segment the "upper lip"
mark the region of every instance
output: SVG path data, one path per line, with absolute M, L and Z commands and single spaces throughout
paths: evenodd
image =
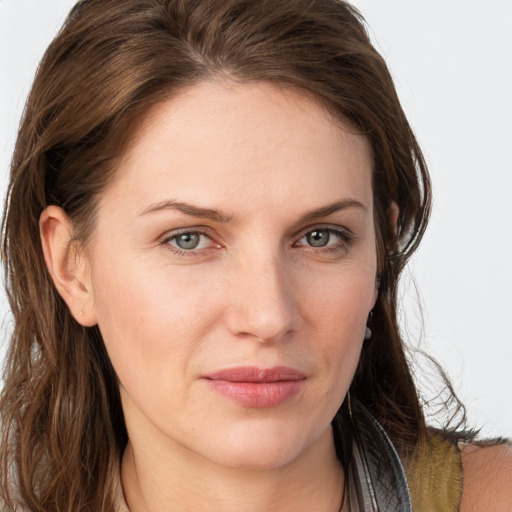
M 283 366 L 278 366 L 270 368 L 261 368 L 253 366 L 240 366 L 242 367 L 227 368 L 205 375 L 204 378 L 212 380 L 222 380 L 232 382 L 248 382 L 263 383 L 284 381 L 301 380 L 306 378 L 304 373 L 294 368 Z

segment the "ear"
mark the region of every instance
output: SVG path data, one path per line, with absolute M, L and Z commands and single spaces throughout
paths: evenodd
M 58 292 L 66 303 L 73 317 L 83 326 L 89 327 L 97 324 L 94 304 L 94 299 L 90 276 L 88 261 L 84 252 L 80 248 L 78 242 L 71 241 L 73 230 L 72 223 L 62 208 L 53 205 L 48 207 L 41 213 L 39 225 L 42 247 L 46 264 L 51 277 Z

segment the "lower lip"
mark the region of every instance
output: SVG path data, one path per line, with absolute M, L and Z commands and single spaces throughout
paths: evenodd
M 272 382 L 237 382 L 222 380 L 208 380 L 207 381 L 210 388 L 216 392 L 226 397 L 239 405 L 250 408 L 269 408 L 276 407 L 289 400 L 300 392 L 305 383 L 305 379 L 293 380 L 287 380 Z

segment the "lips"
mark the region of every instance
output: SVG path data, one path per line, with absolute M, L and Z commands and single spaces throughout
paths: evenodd
M 269 368 L 261 368 L 248 366 L 220 370 L 204 377 L 210 389 L 241 406 L 249 408 L 267 408 L 276 407 L 286 402 L 299 393 L 305 384 L 306 380 L 305 374 L 296 369 L 284 366 Z

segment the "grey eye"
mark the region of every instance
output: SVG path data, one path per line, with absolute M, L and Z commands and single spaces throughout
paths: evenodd
M 184 233 L 179 235 L 174 238 L 175 244 L 181 249 L 188 250 L 192 250 L 197 248 L 200 242 L 201 238 L 201 233 Z
M 329 242 L 330 238 L 330 234 L 329 230 L 324 229 L 320 230 L 315 230 L 310 232 L 306 234 L 306 240 L 309 245 L 313 247 L 322 247 L 326 246 Z

